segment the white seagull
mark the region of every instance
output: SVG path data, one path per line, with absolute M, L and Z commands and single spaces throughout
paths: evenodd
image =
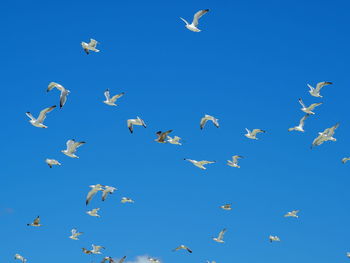
M 202 119 L 201 117 L 200 125 L 200 129 L 203 129 L 207 122 L 208 121 L 212 121 L 214 125 L 218 128 L 219 128 L 218 118 L 217 120 L 215 117 L 205 114 L 205 115 Z
M 167 136 L 167 142 L 171 144 L 179 145 L 183 145 L 179 142 L 181 139 L 181 138 L 177 136 L 174 136 L 173 138 L 169 136 Z
M 55 82 L 52 82 L 48 84 L 47 92 L 51 91 L 53 88 L 57 88 L 61 93 L 60 94 L 60 108 L 62 108 L 66 102 L 67 98 L 68 94 L 69 96 L 70 91 L 66 89 L 61 85 Z
M 218 237 L 213 238 L 213 240 L 219 243 L 224 243 L 223 239 L 224 237 L 225 232 L 227 231 L 225 227 L 219 234 Z
M 99 212 L 100 208 L 97 208 L 93 209 L 89 211 L 85 212 L 89 215 L 95 217 L 100 217 L 100 215 L 98 215 L 98 210 Z
M 101 51 L 97 49 L 96 48 L 96 47 L 99 42 L 93 39 L 92 40 L 91 38 L 89 43 L 83 42 L 81 42 L 81 44 L 83 48 L 87 55 L 90 51 L 99 52 Z
M 122 203 L 135 203 L 133 202 L 135 201 L 130 198 L 126 197 L 122 197 L 121 202 Z
M 28 260 L 19 254 L 15 254 L 14 258 L 21 261 L 22 263 L 26 263 L 27 261 Z
M 350 160 L 350 157 L 345 157 L 343 158 L 342 159 L 342 163 L 344 164 L 348 161 Z
M 259 129 L 253 129 L 253 131 L 248 130 L 250 129 L 245 128 L 247 132 L 248 133 L 244 135 L 247 137 L 247 138 L 257 140 L 258 138 L 256 137 L 257 133 L 265 133 L 266 131 Z
M 92 248 L 93 248 L 91 251 L 92 254 L 103 254 L 99 251 L 102 249 L 105 249 L 105 247 L 101 246 L 99 246 L 92 244 Z
M 300 217 L 297 215 L 299 212 L 299 210 L 295 210 L 288 212 L 283 216 L 286 217 L 292 217 L 296 218 Z
M 321 82 L 317 83 L 316 88 L 315 88 L 308 84 L 307 85 L 309 88 L 310 89 L 309 92 L 312 96 L 322 98 L 322 95 L 321 97 L 320 92 L 321 88 L 327 85 L 333 84 L 332 82 L 328 82 L 324 81 L 325 82 Z
M 161 263 L 161 261 L 160 260 L 156 258 L 148 257 L 148 261 L 152 263 Z
M 133 133 L 133 126 L 135 125 L 144 126 L 142 127 L 146 128 L 146 124 L 145 123 L 142 119 L 137 116 L 137 119 L 128 119 L 127 121 L 127 125 L 129 129 L 130 133 Z
M 45 161 L 51 169 L 53 166 L 54 165 L 59 165 L 60 167 L 61 163 L 60 164 L 57 160 L 53 159 L 48 159 L 48 157 Z
M 302 107 L 301 110 L 306 113 L 309 114 L 314 115 L 315 113 L 311 111 L 314 110 L 315 107 L 322 105 L 322 103 L 314 103 L 312 104 L 308 107 L 306 107 L 306 106 L 303 102 L 301 98 L 298 99 L 300 100 L 298 100 Z
M 227 160 L 227 165 L 231 166 L 232 167 L 240 168 L 240 166 L 238 164 L 238 159 L 243 158 L 244 158 L 243 156 L 235 155 L 233 156 L 232 157 L 232 162 L 231 160 Z
M 115 95 L 111 98 L 110 97 L 110 93 L 108 88 L 104 93 L 104 94 L 106 98 L 106 100 L 102 102 L 110 106 L 117 106 L 117 104 L 115 104 L 116 100 L 123 96 L 125 93 L 123 92 L 119 94 Z
M 232 210 L 232 206 L 231 208 L 232 205 L 230 204 L 226 204 L 219 207 L 223 209 L 224 210 L 228 210 L 226 211 Z
M 288 131 L 297 131 L 304 132 L 304 129 L 303 128 L 305 124 L 305 120 L 311 115 L 307 114 L 301 118 L 298 126 L 293 127 L 288 129 Z
M 79 157 L 75 155 L 76 149 L 87 142 L 81 141 L 83 142 L 76 142 L 73 138 L 72 140 L 68 140 L 66 144 L 67 145 L 67 149 L 66 150 L 62 150 L 61 152 L 68 156 L 72 158 L 79 158 Z
M 217 161 L 205 161 L 207 160 L 198 161 L 190 159 L 185 158 L 184 160 L 186 160 L 190 162 L 194 165 L 203 170 L 206 170 L 206 166 L 205 168 L 204 165 L 209 164 L 215 163 Z
M 281 239 L 277 236 L 274 236 L 270 235 L 269 237 L 269 241 L 272 242 L 279 242 L 280 240 Z
M 192 250 L 188 248 L 188 247 L 184 245 L 181 245 L 176 248 L 172 250 L 174 251 L 177 251 L 181 249 L 187 250 L 189 253 L 192 253 Z
M 70 239 L 75 240 L 79 240 L 78 237 L 79 236 L 83 234 L 83 232 L 78 232 L 76 228 L 73 228 L 71 231 L 71 236 L 69 236 Z
M 190 30 L 191 31 L 196 32 L 200 32 L 201 30 L 197 28 L 199 19 L 205 14 L 210 11 L 208 10 L 210 9 L 203 9 L 205 10 L 201 10 L 196 13 L 195 14 L 192 23 L 190 24 L 184 19 L 181 16 L 180 19 L 185 22 L 186 26 L 186 28 Z
M 40 223 L 40 216 L 37 216 L 32 223 L 28 223 L 27 226 L 31 226 L 38 227 L 42 226 Z
M 41 128 L 49 128 L 43 124 L 44 121 L 46 117 L 46 114 L 50 112 L 55 108 L 56 108 L 56 105 L 53 106 L 49 107 L 42 110 L 39 115 L 37 119 L 33 117 L 31 113 L 30 112 L 26 112 L 26 114 L 30 119 L 30 121 L 29 121 L 33 126 Z
M 333 136 L 335 132 L 335 128 L 336 129 L 339 127 L 339 123 L 338 123 L 333 126 L 324 130 L 323 132 L 319 132 L 318 134 L 319 134 L 317 138 L 315 138 L 312 144 L 311 148 L 315 146 L 319 146 L 320 145 L 324 143 L 322 142 L 329 141 L 336 141 L 336 137 L 335 139 Z
M 89 203 L 96 194 L 98 191 L 102 191 L 104 190 L 102 185 L 100 184 L 95 184 L 97 185 L 92 185 L 88 186 L 92 189 L 88 192 L 86 199 L 86 205 L 90 204 Z
M 103 188 L 102 197 L 102 201 L 105 201 L 108 195 L 109 194 L 113 194 L 114 191 L 118 189 L 117 188 L 110 186 L 105 186 L 104 190 Z

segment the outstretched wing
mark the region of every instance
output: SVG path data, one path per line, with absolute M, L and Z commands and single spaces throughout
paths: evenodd
M 304 116 L 303 116 L 299 123 L 300 126 L 304 126 L 304 123 L 306 119 L 311 115 L 307 114 Z
M 110 93 L 108 88 L 104 93 L 104 97 L 105 96 L 107 101 L 111 100 L 110 99 Z
M 95 48 L 97 45 L 98 43 L 99 42 L 93 39 L 90 39 L 90 41 L 88 45 L 91 47 Z
M 46 114 L 52 111 L 56 106 L 55 104 L 54 106 L 53 106 L 46 108 L 40 112 L 39 117 L 38 116 L 37 121 L 41 123 L 45 120 L 46 116 Z
M 224 229 L 219 233 L 218 239 L 222 240 L 226 231 L 228 230 Z
M 110 101 L 114 103 L 118 98 L 122 97 L 125 93 L 123 92 L 121 93 L 116 95 L 111 98 Z
M 61 85 L 55 82 L 50 82 L 47 89 L 47 92 L 51 91 L 53 88 L 56 88 L 62 92 L 64 89 L 65 88 Z
M 302 107 L 305 108 L 306 108 L 306 107 L 301 98 L 298 99 L 300 100 L 298 100 Z
M 209 12 L 209 9 L 204 9 L 206 10 L 201 10 L 196 13 L 195 13 L 192 23 L 196 28 L 197 24 L 198 26 L 199 20 L 202 16 L 208 12 Z
M 331 83 L 333 82 L 329 82 L 323 81 L 325 82 L 319 82 L 316 86 L 316 90 L 318 93 L 321 89 L 322 88 L 327 85 L 333 84 Z
M 322 104 L 323 103 L 314 103 L 309 106 L 309 110 L 312 110 L 316 107 Z
M 251 133 L 252 136 L 254 136 L 258 133 L 265 133 L 265 131 L 260 129 L 254 129 Z
M 203 129 L 205 125 L 208 120 L 207 117 L 203 117 L 200 122 L 200 129 Z
M 123 263 L 125 261 L 126 257 L 127 256 L 123 256 L 119 261 L 118 263 Z

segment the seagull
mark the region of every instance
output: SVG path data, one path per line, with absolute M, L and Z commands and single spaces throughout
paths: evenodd
M 101 246 L 97 246 L 93 244 L 92 245 L 93 250 L 92 248 L 91 252 L 93 254 L 103 254 L 99 251 L 102 249 L 105 249 L 105 247 Z
M 30 112 L 26 112 L 26 114 L 30 119 L 30 121 L 29 121 L 33 126 L 41 128 L 49 128 L 43 124 L 44 121 L 46 117 L 46 114 L 52 111 L 56 106 L 56 105 L 49 107 L 42 110 L 39 115 L 37 119 L 33 117 L 31 113 Z
M 23 262 L 21 263 L 26 263 L 27 261 L 28 260 L 19 254 L 15 254 L 14 258 L 19 260 Z
M 122 196 L 121 203 L 134 203 L 134 200 L 130 199 L 132 198 L 123 197 Z
M 231 166 L 232 167 L 240 168 L 240 166 L 238 164 L 238 159 L 243 158 L 244 158 L 243 156 L 235 155 L 233 156 L 232 157 L 232 162 L 231 160 L 227 160 L 227 165 Z
M 160 131 L 159 130 L 156 134 L 158 138 L 154 140 L 157 142 L 161 143 L 165 143 L 168 142 L 164 139 L 166 139 L 168 134 L 172 132 L 174 130 L 169 130 L 165 132 Z
M 272 241 L 279 242 L 280 240 L 281 239 L 277 236 L 274 236 L 270 235 L 269 238 L 270 242 L 274 242 Z
M 169 136 L 167 136 L 167 142 L 171 144 L 182 145 L 179 141 L 181 140 L 181 138 L 177 136 L 174 136 L 173 138 Z
M 311 115 L 307 114 L 301 118 L 298 126 L 292 127 L 294 128 L 289 128 L 288 131 L 294 131 L 292 130 L 297 131 L 304 132 L 304 129 L 303 128 L 305 124 L 305 120 Z
M 115 263 L 114 259 L 111 257 L 104 257 L 101 262 L 101 263 L 105 263 L 107 261 L 110 263 Z
M 26 224 L 28 225 L 26 226 L 31 226 L 38 227 L 42 226 L 40 223 L 40 216 L 38 216 L 34 219 L 33 223 Z
M 139 125 L 144 127 L 145 128 L 146 128 L 146 124 L 145 123 L 141 118 L 137 117 L 137 119 L 128 119 L 127 121 L 127 125 L 129 129 L 130 133 L 133 133 L 133 125 Z
M 116 189 L 117 191 L 117 188 L 109 186 L 105 186 L 105 189 L 103 190 L 102 197 L 102 201 L 105 201 L 108 195 L 108 194 L 112 194 Z
M 344 164 L 348 161 L 350 160 L 350 157 L 344 157 L 346 158 L 342 158 L 342 163 Z
M 322 103 L 314 103 L 312 104 L 308 107 L 307 108 L 300 97 L 299 100 L 298 100 L 302 107 L 301 110 L 306 113 L 309 114 L 310 114 L 314 115 L 315 113 L 311 111 L 316 107 L 322 105 Z
M 332 82 L 328 82 L 324 81 L 325 82 L 321 82 L 317 83 L 316 88 L 313 88 L 311 85 L 307 84 L 307 85 L 309 88 L 310 89 L 309 92 L 312 96 L 322 98 L 322 95 L 321 97 L 320 92 L 321 88 L 327 85 L 333 84 Z
M 225 232 L 227 231 L 225 227 L 219 234 L 218 237 L 212 239 L 215 241 L 219 243 L 224 243 L 223 239 L 224 237 Z
M 219 207 L 223 209 L 224 210 L 228 210 L 226 211 L 232 210 L 231 204 L 226 204 Z
M 92 189 L 88 192 L 88 194 L 86 198 L 86 205 L 88 205 L 91 200 L 96 194 L 98 191 L 102 191 L 104 190 L 102 185 L 100 184 L 95 184 L 97 185 L 92 185 L 88 186 Z
M 180 19 L 186 23 L 186 28 L 190 30 L 191 31 L 196 32 L 200 32 L 201 30 L 197 28 L 198 24 L 198 20 L 205 14 L 210 11 L 208 10 L 210 9 L 203 9 L 205 10 L 201 10 L 196 13 L 195 14 L 192 23 L 190 24 L 184 19 L 180 17 Z
M 82 248 L 83 253 L 88 254 L 92 254 L 92 251 L 84 248 Z
M 125 261 L 126 257 L 127 256 L 123 256 L 119 261 L 118 263 L 123 263 Z M 111 261 L 110 263 L 112 263 Z
M 69 96 L 70 91 L 66 89 L 61 85 L 55 82 L 50 82 L 48 86 L 47 91 L 48 92 L 55 88 L 56 88 L 61 92 L 60 97 L 60 108 L 62 108 L 66 102 L 67 98 L 68 94 Z
M 60 164 L 57 160 L 53 159 L 46 159 L 45 161 L 51 169 L 53 166 L 54 165 L 59 165 L 60 167 L 61 163 Z
M 254 129 L 252 132 L 246 128 L 245 128 L 247 132 L 248 133 L 244 135 L 247 137 L 247 138 L 256 140 L 259 138 L 256 138 L 256 134 L 259 133 L 265 133 L 266 131 L 259 129 Z
M 83 48 L 87 55 L 90 51 L 99 52 L 101 51 L 97 49 L 96 48 L 96 47 L 99 42 L 93 39 L 92 40 L 91 38 L 89 43 L 83 42 L 81 42 L 81 44 Z
M 194 165 L 198 167 L 203 170 L 206 170 L 206 166 L 205 168 L 204 165 L 209 164 L 215 163 L 217 161 L 205 161 L 207 160 L 198 161 L 185 158 L 184 160 L 186 160 L 190 162 Z
M 181 245 L 176 248 L 172 250 L 174 251 L 177 251 L 181 249 L 185 249 L 186 250 L 190 253 L 192 253 L 192 250 L 188 248 L 188 247 L 184 245 Z
M 78 232 L 76 228 L 73 228 L 71 231 L 71 236 L 69 236 L 70 239 L 75 240 L 79 240 L 78 237 L 79 236 L 83 234 L 83 232 Z
M 339 123 L 338 123 L 333 126 L 324 130 L 325 131 L 317 133 L 320 135 L 316 138 L 315 138 L 312 144 L 311 148 L 315 146 L 319 146 L 320 145 L 324 143 L 322 142 L 329 141 L 336 141 L 336 137 L 335 139 L 333 136 L 335 132 L 335 128 L 336 130 L 339 126 Z
M 292 217 L 296 218 L 300 217 L 297 215 L 299 212 L 299 210 L 294 210 L 290 212 L 288 212 L 283 216 L 286 217 Z
M 218 128 L 219 128 L 218 118 L 217 120 L 215 117 L 205 114 L 205 116 L 201 119 L 200 124 L 200 129 L 203 129 L 206 124 L 207 121 L 212 121 L 214 125 Z
M 152 263 L 160 263 L 161 261 L 159 259 L 148 257 L 148 261 Z
M 100 208 L 97 208 L 93 209 L 89 211 L 86 212 L 88 215 L 96 217 L 100 217 L 100 215 L 98 215 L 98 210 L 99 212 Z
M 68 140 L 66 144 L 67 145 L 67 149 L 66 150 L 62 150 L 61 152 L 68 156 L 72 158 L 79 158 L 79 157 L 75 155 L 76 149 L 87 142 L 81 141 L 83 142 L 76 142 L 73 138 L 72 140 Z
M 106 100 L 102 102 L 110 106 L 117 106 L 117 104 L 115 104 L 116 100 L 123 96 L 125 93 L 123 92 L 114 96 L 111 99 L 110 97 L 110 93 L 108 88 L 104 93 L 104 94 L 106 98 Z

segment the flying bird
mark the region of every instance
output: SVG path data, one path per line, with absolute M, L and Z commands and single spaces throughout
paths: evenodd
M 87 55 L 88 54 L 91 52 L 89 51 L 100 52 L 100 50 L 96 49 L 96 47 L 99 42 L 93 39 L 92 40 L 91 38 L 89 43 L 83 42 L 81 42 L 81 44 L 83 48 Z
M 102 197 L 102 201 L 105 201 L 108 195 L 109 194 L 113 194 L 114 191 L 118 189 L 117 188 L 109 186 L 105 186 L 104 190 L 103 188 Z
M 53 159 L 46 159 L 45 161 L 51 169 L 53 166 L 54 165 L 59 165 L 60 167 L 61 163 L 60 164 L 57 160 Z
M 101 262 L 101 263 L 105 263 L 107 261 L 110 263 L 115 263 L 115 260 L 111 257 L 104 257 Z
M 350 160 L 350 157 L 344 157 L 346 158 L 342 158 L 342 163 L 344 164 L 348 161 Z
M 254 129 L 252 132 L 246 128 L 245 128 L 247 132 L 248 133 L 244 135 L 247 137 L 247 138 L 257 140 L 258 138 L 256 137 L 257 133 L 265 133 L 266 131 L 259 129 Z
M 167 141 L 166 142 L 167 135 L 173 131 L 174 130 L 169 130 L 165 132 L 159 131 L 156 133 L 157 137 L 157 139 L 155 139 L 156 142 L 161 143 L 166 143 Z
M 224 243 L 223 239 L 224 237 L 225 232 L 227 231 L 225 227 L 219 234 L 218 237 L 213 238 L 213 240 L 219 243 Z
M 117 104 L 115 104 L 116 100 L 123 96 L 125 93 L 123 92 L 119 94 L 115 95 L 111 98 L 110 97 L 110 93 L 108 88 L 104 93 L 104 94 L 106 98 L 106 100 L 102 102 L 110 106 L 117 106 Z
M 145 123 L 141 118 L 137 117 L 137 119 L 128 119 L 127 121 L 127 125 L 129 129 L 130 133 L 133 133 L 133 126 L 135 125 L 144 126 L 142 127 L 146 128 L 146 124 Z
M 71 236 L 69 236 L 70 239 L 75 240 L 79 240 L 78 237 L 79 236 L 83 234 L 83 232 L 78 232 L 76 228 L 73 228 L 71 231 Z
M 299 122 L 299 125 L 288 129 L 288 131 L 297 131 L 304 132 L 304 129 L 303 128 L 305 124 L 305 120 L 311 115 L 307 114 L 301 118 Z
M 67 148 L 66 150 L 62 150 L 61 152 L 68 156 L 72 158 L 79 158 L 79 157 L 75 155 L 76 149 L 87 142 L 81 141 L 83 142 L 76 142 L 73 138 L 72 140 L 68 140 L 66 144 Z
M 133 202 L 135 201 L 130 198 L 126 197 L 122 197 L 121 202 L 122 203 L 135 203 Z
M 299 100 L 298 100 L 302 107 L 301 110 L 306 113 L 309 114 L 314 115 L 315 113 L 311 110 L 314 110 L 315 107 L 322 105 L 322 103 L 314 103 L 312 104 L 308 107 L 307 108 L 300 97 Z
M 48 86 L 47 91 L 48 92 L 55 88 L 56 88 L 61 92 L 60 95 L 60 108 L 61 108 L 65 105 L 67 98 L 68 94 L 69 96 L 70 91 L 66 89 L 61 85 L 55 82 L 50 82 Z
M 42 226 L 40 223 L 40 216 L 37 216 L 32 223 L 28 223 L 27 226 L 31 226 L 38 227 Z
M 280 240 L 281 239 L 277 236 L 274 236 L 270 235 L 269 237 L 269 241 L 272 242 L 279 242 Z
M 92 254 L 103 254 L 99 251 L 102 249 L 105 249 L 105 247 L 101 246 L 99 246 L 92 244 L 92 248 L 93 248 L 91 251 Z
M 320 92 L 321 88 L 322 88 L 327 85 L 333 84 L 332 82 L 328 82 L 324 81 L 325 82 L 321 82 L 317 83 L 316 88 L 315 88 L 308 84 L 307 85 L 309 88 L 310 89 L 309 92 L 312 96 L 322 98 L 322 95 L 321 97 Z
M 223 209 L 224 210 L 228 210 L 226 211 L 232 210 L 231 204 L 226 204 L 219 207 Z
M 201 117 L 200 125 L 200 129 L 203 129 L 207 122 L 208 121 L 212 121 L 214 125 L 218 128 L 219 128 L 218 118 L 217 120 L 215 117 L 205 114 L 205 115 L 202 119 Z
M 28 260 L 19 254 L 15 254 L 14 258 L 21 261 L 22 263 L 26 263 L 27 261 Z
M 174 136 L 173 138 L 169 136 L 167 136 L 167 142 L 171 144 L 179 145 L 183 145 L 179 142 L 181 139 L 181 138 L 177 136 Z
M 217 161 L 205 161 L 207 160 L 198 161 L 190 159 L 185 158 L 184 160 L 186 160 L 190 162 L 194 165 L 203 170 L 206 170 L 206 166 L 205 168 L 204 165 L 209 164 L 215 163 Z
M 159 263 L 162 262 L 158 259 L 150 257 L 148 257 L 148 261 L 152 263 Z
M 199 20 L 202 16 L 208 12 L 209 12 L 209 9 L 203 9 L 205 10 L 201 10 L 196 13 L 195 14 L 193 20 L 191 24 L 181 17 L 180 18 L 181 20 L 185 22 L 186 25 L 185 25 L 188 30 L 195 32 L 200 32 L 201 30 L 197 28 L 199 21 Z
M 292 217 L 296 218 L 300 217 L 297 215 L 299 212 L 299 210 L 295 210 L 288 212 L 283 216 L 286 217 Z
M 43 124 L 44 121 L 46 117 L 46 114 L 50 112 L 55 108 L 56 108 L 56 105 L 53 106 L 49 107 L 42 110 L 39 115 L 38 118 L 34 118 L 30 112 L 26 112 L 26 114 L 30 119 L 29 121 L 33 126 L 41 128 L 49 128 Z
M 232 162 L 231 160 L 227 160 L 227 165 L 231 166 L 232 167 L 240 168 L 240 166 L 238 164 L 238 159 L 243 158 L 244 158 L 243 156 L 235 155 L 233 156 L 232 157 Z
M 102 191 L 104 190 L 102 185 L 100 184 L 95 184 L 97 185 L 92 185 L 88 186 L 92 189 L 88 192 L 86 199 L 86 205 L 90 204 L 89 203 L 96 194 L 98 191 Z
M 187 250 L 189 253 L 192 253 L 192 250 L 188 248 L 188 247 L 184 245 L 181 245 L 176 248 L 172 250 L 174 251 L 177 251 L 181 249 Z
M 99 216 L 98 212 L 100 209 L 101 208 L 97 208 L 93 209 L 89 211 L 85 212 L 89 215 L 95 217 L 100 217 L 100 214 Z
M 313 146 L 318 146 L 322 144 L 326 141 L 336 141 L 336 137 L 335 139 L 333 136 L 335 132 L 335 128 L 336 130 L 339 126 L 339 123 L 338 123 L 333 126 L 324 130 L 323 132 L 319 132 L 318 135 L 319 133 L 318 137 L 315 138 L 312 144 L 311 148 L 315 147 Z

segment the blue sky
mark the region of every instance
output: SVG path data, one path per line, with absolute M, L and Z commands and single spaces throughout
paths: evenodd
M 72 261 L 77 262 L 97 262 L 101 259 L 81 253 L 81 247 L 90 248 L 92 243 L 107 247 L 103 255 L 115 257 L 127 256 L 131 260 L 143 255 L 158 257 L 165 263 L 178 262 L 189 263 L 215 260 L 219 263 L 232 262 L 314 262 L 323 263 L 347 261 L 346 252 L 350 250 L 349 211 L 349 164 L 342 165 L 341 158 L 350 155 L 348 114 L 349 86 L 348 69 L 349 53 L 348 14 L 349 4 L 345 1 L 177 1 L 173 3 L 161 1 L 77 1 L 5 1 L 0 9 L 2 60 L 2 135 L 1 160 L 2 190 L 0 194 L 1 245 L 0 260 L 10 262 L 16 252 L 24 255 L 31 263 Z M 41 109 L 58 103 L 58 91 L 46 92 L 47 84 L 54 80 L 71 91 L 66 105 L 49 113 L 45 122 L 49 129 L 35 128 L 29 124 L 25 112 L 30 111 L 36 116 Z M 119 189 L 103 203 L 96 197 L 87 208 L 84 204 L 89 185 L 97 183 L 114 186 Z M 298 123 L 303 114 L 297 101 L 301 96 L 306 104 L 324 102 L 306 122 L 304 134 L 286 131 Z M 310 151 L 310 146 L 317 133 L 338 122 L 340 126 L 335 135 L 337 142 L 328 142 Z M 184 144 L 180 146 L 154 143 L 156 131 L 169 129 L 184 139 Z M 179 16 L 190 20 L 195 12 L 205 8 L 211 9 L 200 21 L 201 33 L 188 32 Z M 78 150 L 79 159 L 71 159 L 61 153 L 67 140 L 72 138 L 88 142 Z M 322 89 L 323 99 L 310 97 L 306 83 L 313 85 L 320 81 L 331 81 L 335 84 Z M 116 108 L 103 105 L 103 92 L 107 87 L 113 94 L 126 92 Z M 86 55 L 81 48 L 80 41 L 99 40 L 101 53 Z M 148 128 L 136 127 L 133 135 L 126 128 L 126 120 L 137 116 L 144 118 Z M 217 160 L 205 172 L 195 167 L 182 158 Z M 221 126 L 218 130 L 210 122 L 201 132 L 199 122 L 204 113 L 218 117 Z M 245 127 L 266 129 L 256 142 L 243 136 Z M 231 168 L 224 163 L 234 154 L 244 155 L 240 169 Z M 212 239 L 224 226 L 228 229 L 224 244 L 215 243 Z M 71 241 L 68 237 L 73 226 L 85 233 L 79 241 Z M 63 165 L 49 170 L 44 161 L 46 157 L 58 159 Z M 43 228 L 30 228 L 25 225 L 38 215 L 42 218 Z M 284 218 L 283 214 L 294 209 L 301 209 L 299 220 Z M 170 251 L 180 244 L 187 244 L 194 254 Z M 88 217 L 84 212 L 99 206 L 101 218 Z M 122 205 L 119 200 L 123 195 L 133 198 L 136 203 Z M 267 237 L 271 234 L 280 236 L 282 242 L 269 244 Z M 234 209 L 229 212 L 217 208 L 224 203 L 232 203 Z

